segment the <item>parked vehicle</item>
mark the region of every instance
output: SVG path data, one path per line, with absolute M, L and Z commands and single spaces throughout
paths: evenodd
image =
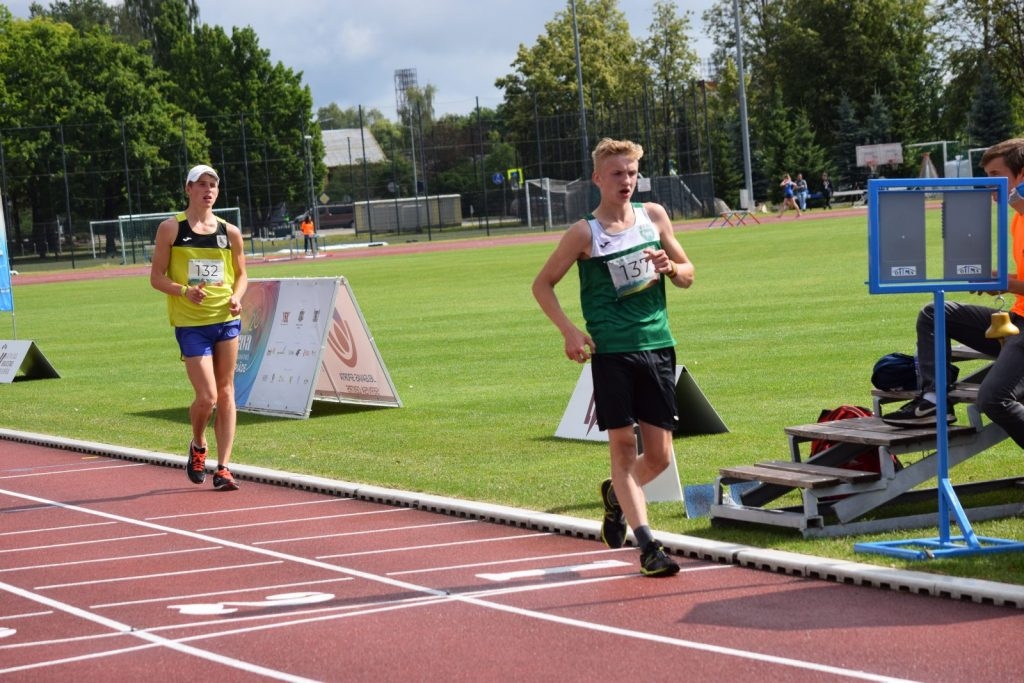
M 322 230 L 327 229 L 346 228 L 350 228 L 354 227 L 354 209 L 352 204 L 329 204 L 318 207 L 319 228 Z

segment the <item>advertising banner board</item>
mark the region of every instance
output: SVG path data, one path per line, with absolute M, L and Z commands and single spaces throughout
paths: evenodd
M 308 418 L 314 399 L 385 406 L 400 407 L 401 403 L 346 279 L 342 277 L 325 278 L 251 279 L 242 304 L 242 327 L 235 375 L 236 401 L 239 410 L 297 418 Z
M 59 378 L 60 376 L 33 341 L 0 340 L 0 383 L 11 383 L 16 380 Z
M 679 425 L 676 431 L 676 436 L 699 434 L 726 433 L 728 429 L 699 388 L 684 366 L 676 365 L 676 394 L 679 413 Z M 555 434 L 559 438 L 608 442 L 607 433 L 598 430 L 596 420 L 591 369 L 585 365 Z M 684 500 L 673 448 L 671 465 L 643 488 L 648 502 L 672 502 Z M 638 452 L 643 452 L 643 445 L 637 428 Z
M 679 419 L 675 436 L 683 436 L 725 433 L 729 431 L 724 422 L 698 386 L 685 366 L 676 365 L 676 396 Z M 607 442 L 607 434 L 598 430 L 594 405 L 592 377 L 590 366 L 585 365 L 555 434 L 557 438 L 586 440 Z

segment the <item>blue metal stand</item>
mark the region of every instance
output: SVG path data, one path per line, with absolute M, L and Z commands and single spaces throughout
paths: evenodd
M 983 290 L 1003 291 L 1007 290 L 1006 197 L 1006 184 L 1004 179 L 987 179 L 997 184 L 998 278 L 987 285 L 977 281 L 973 283 L 935 279 L 929 280 L 918 273 L 899 285 L 883 281 L 887 275 L 881 267 L 881 225 L 883 221 L 879 213 L 879 193 L 890 189 L 901 192 L 936 188 L 943 189 L 984 182 L 977 179 L 905 179 L 897 181 L 869 180 L 869 234 L 870 286 L 873 293 L 921 291 L 934 291 L 934 316 L 937 476 L 939 538 L 929 538 L 857 543 L 853 546 L 855 551 L 877 553 L 907 559 L 930 559 L 1014 551 L 1024 551 L 1024 542 L 979 536 L 975 533 L 950 481 L 948 469 L 948 424 L 945 418 L 948 403 L 945 298 L 945 291 Z M 950 518 L 955 520 L 961 532 L 959 536 L 950 536 Z
M 1024 550 L 1024 542 L 977 536 L 956 494 L 948 475 L 948 425 L 945 417 L 948 398 L 945 320 L 945 296 L 941 289 L 934 293 L 935 320 L 936 402 L 937 475 L 938 503 L 938 538 L 929 538 L 858 543 L 853 546 L 856 552 L 870 552 L 910 559 L 931 559 L 947 557 Z M 960 536 L 950 536 L 950 517 L 954 518 L 961 532 Z

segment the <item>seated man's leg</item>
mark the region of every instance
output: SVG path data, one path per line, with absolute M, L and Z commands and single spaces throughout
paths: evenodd
M 918 371 L 920 386 L 918 396 L 895 412 L 881 416 L 884 422 L 893 426 L 914 427 L 934 425 L 940 409 L 936 405 L 936 394 L 935 313 L 934 304 L 929 304 L 921 309 L 916 322 Z M 978 351 L 995 356 L 1000 352 L 998 340 L 987 339 L 984 334 L 991 322 L 991 314 L 995 309 L 956 302 L 945 302 L 946 353 L 947 365 L 946 381 L 947 387 L 954 383 L 956 369 L 949 360 L 951 343 L 954 340 Z M 948 403 L 941 411 L 950 423 L 955 421 L 952 403 Z
M 951 342 L 956 341 L 978 351 L 995 356 L 999 354 L 1000 346 L 998 340 L 985 338 L 985 332 L 991 324 L 991 316 L 995 309 L 989 307 L 965 304 L 957 302 L 945 302 L 945 317 L 947 369 L 953 365 L 949 362 Z M 934 304 L 927 304 L 920 312 L 917 319 L 917 352 L 922 392 L 934 391 L 936 370 L 935 353 L 935 319 Z M 952 379 L 947 371 L 947 382 L 951 385 Z
M 978 408 L 995 423 L 1002 427 L 1018 446 L 1024 448 L 1024 405 L 1020 402 L 1024 396 L 1024 333 L 1006 338 L 1003 348 L 979 388 L 978 397 Z M 1013 323 L 1019 327 L 1024 325 L 1024 319 L 1013 314 Z

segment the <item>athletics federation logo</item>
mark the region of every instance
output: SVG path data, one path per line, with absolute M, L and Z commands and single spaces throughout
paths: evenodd
M 222 235 L 218 234 L 217 237 L 217 242 L 218 248 L 224 249 L 228 247 L 228 238 L 226 235 Z

